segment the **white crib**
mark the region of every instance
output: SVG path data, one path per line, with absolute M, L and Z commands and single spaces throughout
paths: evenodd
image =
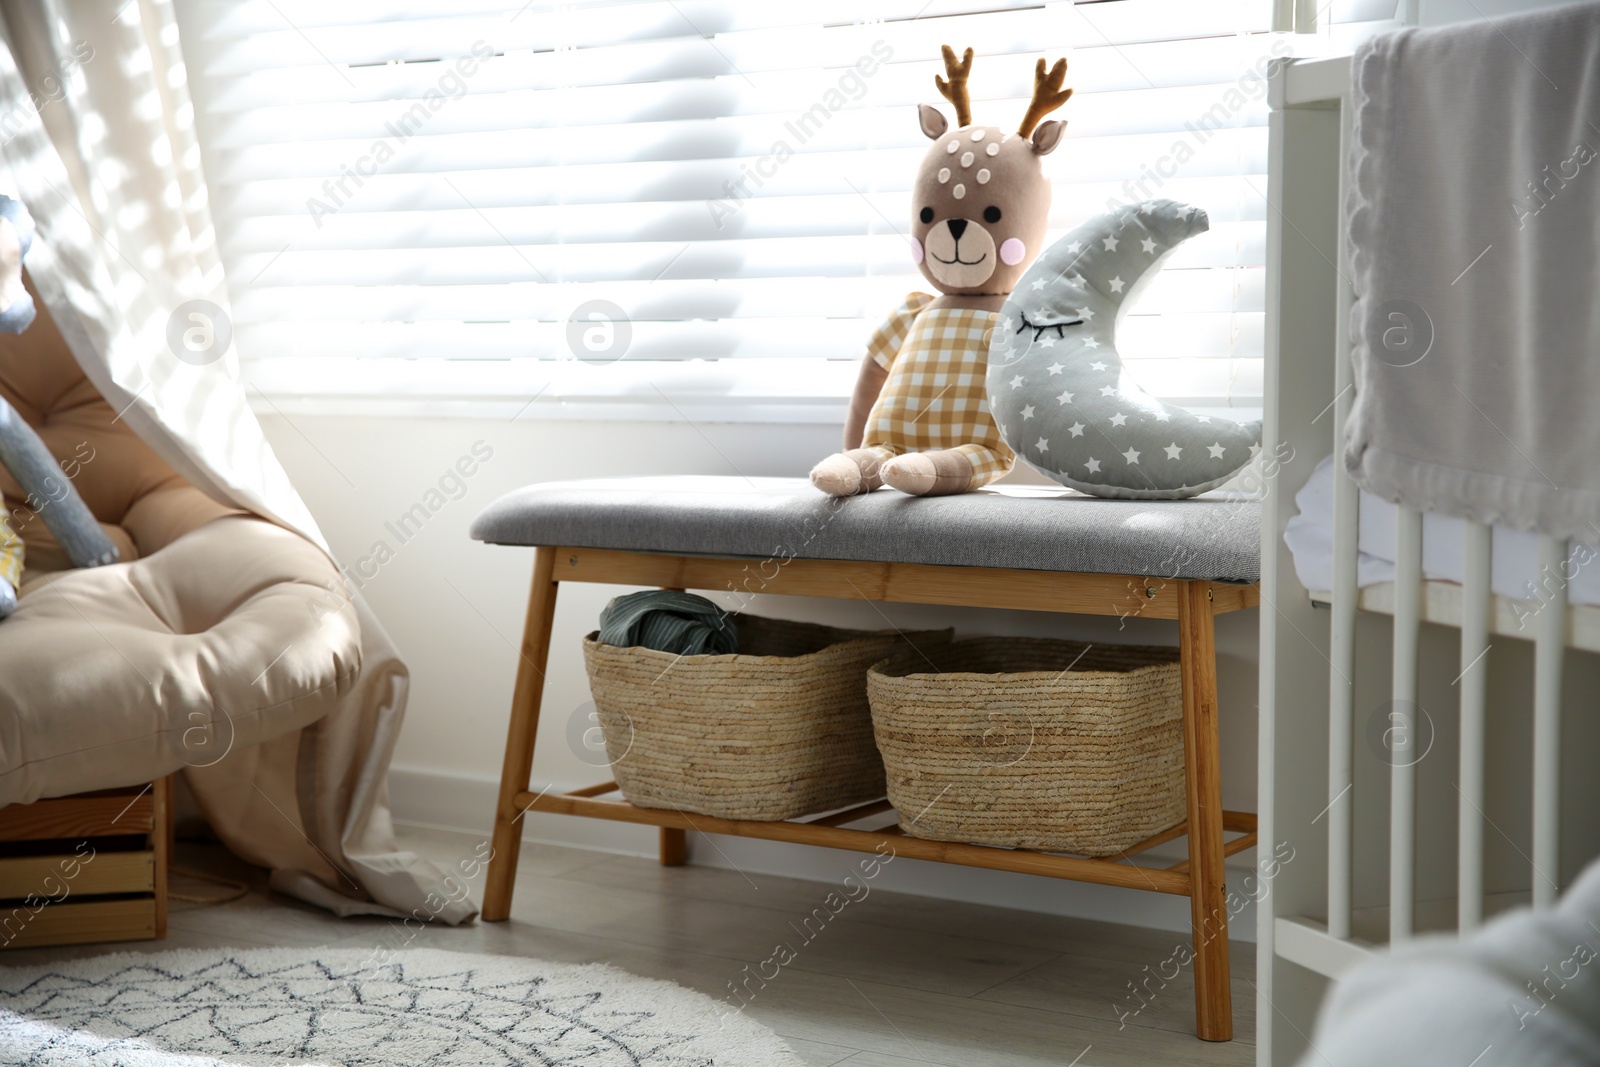
M 1594 853 L 1592 802 L 1574 806 L 1574 791 L 1592 797 L 1592 781 L 1562 781 L 1563 671 L 1567 669 L 1568 736 L 1592 734 L 1593 717 L 1569 713 L 1588 686 L 1594 663 L 1567 663 L 1566 648 L 1600 650 L 1600 608 L 1568 606 L 1564 582 L 1547 583 L 1536 614 L 1490 592 L 1490 529 L 1468 524 L 1462 584 L 1422 580 L 1422 516 L 1403 507 L 1398 518 L 1395 582 L 1357 588 L 1358 490 L 1338 464 L 1335 477 L 1333 589 L 1302 589 L 1282 535 L 1295 510 L 1294 494 L 1317 461 L 1338 449 L 1352 397 L 1347 327 L 1351 298 L 1341 225 L 1346 149 L 1351 123 L 1349 58 L 1282 63 L 1271 79 L 1265 446 L 1295 456 L 1274 472 L 1263 518 L 1260 715 L 1260 841 L 1288 845 L 1294 858 L 1277 869 L 1259 911 L 1257 1037 L 1259 1066 L 1292 1064 L 1307 1047 L 1316 1009 L 1330 982 L 1373 953 L 1429 930 L 1471 930 L 1500 907 L 1526 902 L 1546 907 Z M 1426 763 L 1416 712 L 1423 674 L 1440 672 L 1426 700 L 1441 749 Z M 1387 760 L 1364 743 L 1374 712 L 1398 716 L 1383 736 Z M 1541 574 L 1558 574 L 1568 546 L 1548 537 L 1540 543 Z M 1532 669 L 1498 672 L 1490 694 L 1491 659 L 1524 657 L 1531 639 Z M 1489 793 L 1501 798 L 1517 790 L 1511 814 L 1491 817 Z M 1518 697 L 1506 699 L 1507 673 L 1531 675 Z M 1387 681 L 1388 712 L 1371 695 Z M 1459 637 L 1459 660 L 1447 645 Z M 1576 814 L 1563 826 L 1563 806 Z

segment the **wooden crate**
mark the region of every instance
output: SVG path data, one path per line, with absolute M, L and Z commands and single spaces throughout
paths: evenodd
M 146 785 L 104 790 L 0 808 L 0 949 L 164 938 L 166 932 L 168 863 L 171 825 L 171 778 L 165 778 Z

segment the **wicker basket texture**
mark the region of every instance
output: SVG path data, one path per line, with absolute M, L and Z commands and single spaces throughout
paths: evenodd
M 908 647 L 933 648 L 949 642 L 952 632 L 879 633 L 743 615 L 737 618 L 741 652 L 731 655 L 676 656 L 643 648 L 602 645 L 591 634 L 583 644 L 591 689 L 615 779 L 626 798 L 635 804 L 735 819 L 782 820 L 870 801 L 885 796 L 884 768 L 875 746 L 865 684 L 868 666 Z
M 904 652 L 872 667 L 868 686 L 877 743 L 887 770 L 887 788 L 905 834 L 924 838 L 1109 856 L 1181 822 L 1186 812 L 1180 669 L 1177 649 L 1018 638 L 975 638 L 928 649 L 926 656 Z

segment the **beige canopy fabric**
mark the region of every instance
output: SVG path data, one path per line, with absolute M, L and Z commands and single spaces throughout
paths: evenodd
M 27 264 L 38 291 L 86 376 L 140 438 L 188 481 L 217 500 L 293 530 L 327 553 L 325 540 L 268 443 L 248 404 L 233 350 L 202 366 L 176 358 L 168 343 L 169 322 L 188 300 L 207 300 L 226 313 L 227 291 L 213 229 L 173 7 L 159 0 L 0 0 L 0 189 L 28 204 L 40 228 Z M 186 778 L 214 829 L 236 853 L 273 870 L 273 888 L 342 914 L 417 915 L 457 924 L 477 914 L 455 881 L 395 843 L 385 781 L 407 700 L 409 672 L 366 603 L 347 588 L 359 618 L 362 671 L 343 701 L 320 720 L 206 767 L 186 770 Z

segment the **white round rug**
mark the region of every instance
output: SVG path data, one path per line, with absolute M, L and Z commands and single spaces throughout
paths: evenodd
M 774 1033 L 717 1000 L 670 983 L 641 978 L 606 966 L 557 964 L 531 959 L 416 949 L 393 954 L 379 963 L 365 950 L 233 949 L 116 954 L 40 967 L 0 967 L 0 1062 L 31 1067 L 291 1067 L 760 1067 L 798 1067 L 800 1061 Z

